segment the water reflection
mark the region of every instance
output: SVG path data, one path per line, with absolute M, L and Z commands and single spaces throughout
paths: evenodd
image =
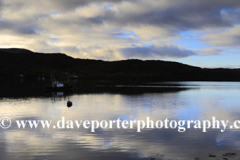
M 123 120 L 146 120 L 147 116 L 154 120 L 163 120 L 166 118 L 178 120 L 199 120 L 210 119 L 214 116 L 220 120 L 228 120 L 232 122 L 240 117 L 239 104 L 240 106 L 240 83 L 224 82 L 175 82 L 174 84 L 185 83 L 179 89 L 164 91 L 155 89 L 151 92 L 147 92 L 140 89 L 136 94 L 130 89 L 124 86 L 120 89 L 108 88 L 103 88 L 86 92 L 68 93 L 39 93 L 40 96 L 31 97 L 2 97 L 0 101 L 1 115 L 7 116 L 13 120 L 51 120 L 55 123 L 63 117 L 69 120 L 112 120 L 120 118 Z M 193 159 L 197 158 L 206 159 L 216 159 L 229 158 L 227 153 L 238 153 L 233 158 L 239 158 L 239 149 L 240 145 L 239 130 L 232 130 L 228 129 L 223 133 L 215 129 L 210 130 L 206 133 L 196 129 L 188 129 L 185 133 L 180 133 L 175 129 L 144 129 L 141 133 L 137 133 L 135 129 L 97 129 L 94 134 L 88 129 L 53 129 L 44 129 L 40 128 L 36 129 L 18 129 L 15 123 L 7 130 L 0 129 L 0 149 L 1 159 L 104 159 L 165 159 Z M 74 107 L 70 108 L 66 107 L 68 99 L 74 103 Z M 191 89 L 194 84 L 198 88 Z M 167 85 L 177 86 L 170 83 Z

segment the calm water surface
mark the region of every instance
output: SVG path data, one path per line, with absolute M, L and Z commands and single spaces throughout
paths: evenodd
M 7 116 L 11 119 L 13 123 L 11 127 L 5 130 L 0 128 L 0 159 L 75 159 L 92 160 L 141 159 L 159 159 L 163 160 L 172 159 L 180 159 L 193 160 L 198 158 L 203 160 L 228 158 L 231 159 L 239 159 L 240 151 L 240 130 L 227 129 L 223 134 L 219 129 L 210 129 L 205 133 L 198 129 L 188 129 L 183 133 L 178 132 L 177 129 L 145 129 L 138 134 L 135 129 L 97 129 L 94 134 L 88 129 L 43 129 L 39 127 L 38 129 L 18 129 L 14 121 L 17 120 L 51 120 L 55 123 L 63 117 L 69 120 L 114 120 L 119 118 L 122 120 L 146 120 L 147 116 L 154 120 L 163 120 L 166 118 L 177 120 L 201 120 L 210 119 L 214 116 L 220 120 L 228 120 L 231 122 L 240 118 L 240 83 L 236 82 L 163 82 L 161 83 L 155 83 L 150 86 L 134 86 L 137 87 L 150 87 L 155 88 L 154 92 L 149 91 L 137 92 L 130 92 L 134 88 L 129 87 L 127 91 L 118 91 L 119 86 L 111 91 L 88 92 L 73 93 L 69 95 L 65 93 L 34 93 L 38 88 L 36 84 L 31 84 L 29 91 L 32 95 L 27 94 L 22 90 L 15 95 L 14 90 L 2 93 L 0 100 L 0 117 Z M 66 105 L 68 98 L 73 102 L 73 106 L 69 109 Z M 226 153 L 236 153 L 237 155 L 227 157 L 222 155 Z M 167 89 L 175 87 L 180 89 L 167 91 Z M 161 88 L 167 88 L 162 92 Z M 159 93 L 155 90 L 159 88 Z

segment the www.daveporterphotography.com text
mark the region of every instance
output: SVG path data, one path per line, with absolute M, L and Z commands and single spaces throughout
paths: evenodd
M 184 132 L 188 129 L 199 129 L 203 132 L 207 132 L 208 129 L 219 129 L 222 133 L 227 129 L 240 129 L 240 120 L 235 120 L 230 126 L 230 122 L 227 120 L 219 120 L 213 117 L 209 120 L 174 120 L 166 118 L 162 120 L 153 120 L 149 117 L 143 120 L 123 120 L 119 118 L 114 120 L 69 120 L 63 117 L 54 124 L 52 120 L 15 120 L 15 123 L 19 129 L 24 129 L 29 128 L 33 129 L 41 127 L 41 128 L 48 129 L 52 128 L 55 129 L 72 129 L 76 128 L 81 129 L 79 128 L 90 129 L 94 133 L 97 128 L 107 129 L 111 129 L 115 128 L 120 129 L 136 129 L 136 132 L 140 132 L 144 129 L 177 129 L 178 132 Z M 6 117 L 2 117 L 0 120 L 0 128 L 6 129 L 10 127 L 12 123 L 10 118 Z

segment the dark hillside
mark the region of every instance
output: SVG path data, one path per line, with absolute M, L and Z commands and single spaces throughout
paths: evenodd
M 61 76 L 69 70 L 72 74 L 76 75 L 80 78 L 85 79 L 119 80 L 161 81 L 193 80 L 200 81 L 200 80 L 211 81 L 240 81 L 240 69 L 203 69 L 199 67 L 195 67 L 175 62 L 171 62 L 158 60 L 148 60 L 146 61 L 138 60 L 106 61 L 82 59 L 75 59 L 67 55 L 58 53 L 52 54 L 35 53 L 24 49 L 0 49 L 0 78 L 2 79 L 18 77 L 18 76 L 23 74 L 24 78 L 50 77 L 50 75 Z

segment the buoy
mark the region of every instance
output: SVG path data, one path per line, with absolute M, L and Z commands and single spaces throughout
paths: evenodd
M 72 102 L 71 101 L 67 101 L 67 107 L 71 107 L 72 106 Z

